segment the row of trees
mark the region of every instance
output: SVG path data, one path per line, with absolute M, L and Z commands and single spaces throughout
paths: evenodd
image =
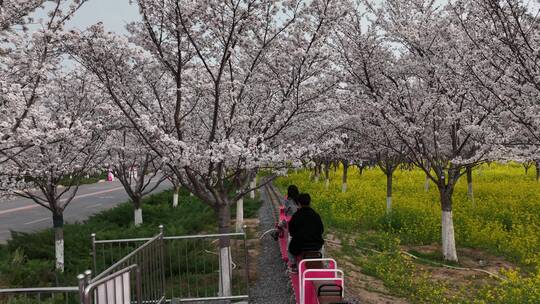
M 0 161 L 3 190 L 25 196 L 50 209 L 57 220 L 77 191 L 77 177 L 110 164 L 139 210 L 141 196 L 151 189 L 147 173 L 160 171 L 171 179 L 176 188 L 181 185 L 217 211 L 219 233 L 230 231 L 230 206 L 256 187 L 251 181 L 258 170 L 272 168 L 278 174 L 291 165 L 297 167 L 312 160 L 317 164 L 335 162 L 364 164 L 376 162 L 389 177 L 387 205 L 391 209 L 391 177 L 398 164 L 407 162 L 421 169 L 440 191 L 443 253 L 446 260 L 457 260 L 452 219 L 452 196 L 457 180 L 482 162 L 505 159 L 535 159 L 540 136 L 538 113 L 540 33 L 535 15 L 520 0 L 451 1 L 443 6 L 427 0 L 387 0 L 377 4 L 368 1 L 330 0 L 242 0 L 220 1 L 137 0 L 142 20 L 129 24 L 126 37 L 108 32 L 99 23 L 83 31 L 65 31 L 64 24 L 85 1 L 55 0 L 47 19 L 35 32 L 24 29 L 32 20 L 27 15 L 45 1 L 0 1 L 0 68 Z M 228 260 L 230 240 L 220 239 L 220 258 Z M 69 175 L 74 184 L 58 189 L 58 180 Z M 231 265 L 221 264 L 224 281 L 229 277 Z M 129 167 L 139 169 L 136 181 L 130 181 Z M 231 293 L 226 285 L 223 294 Z
M 361 6 L 350 5 L 348 15 L 343 18 L 332 40 L 336 50 L 336 64 L 341 67 L 342 76 L 338 92 L 342 111 L 336 112 L 342 122 L 333 131 L 346 132 L 348 140 L 336 146 L 336 150 L 346 154 L 356 153 L 350 160 L 375 161 L 388 177 L 387 211 L 391 209 L 391 189 L 392 173 L 399 164 L 408 163 L 420 168 L 439 190 L 442 213 L 442 236 L 443 254 L 446 260 L 457 261 L 452 214 L 452 196 L 457 180 L 466 174 L 469 182 L 469 193 L 472 197 L 472 169 L 482 163 L 495 160 L 522 160 L 537 159 L 538 115 L 538 52 L 540 33 L 536 16 L 522 1 L 503 1 L 489 0 L 465 2 L 451 1 L 442 7 L 433 1 L 396 1 L 388 0 L 378 5 L 364 0 Z M 324 158 L 330 156 L 321 149 L 318 156 Z
M 0 132 L 1 143 L 0 148 L 0 189 L 5 194 L 28 198 L 51 212 L 55 234 L 56 268 L 62 272 L 64 268 L 64 249 L 63 238 L 64 212 L 76 196 L 81 180 L 89 175 L 109 170 L 119 179 L 134 205 L 135 225 L 142 224 L 141 203 L 142 197 L 155 189 L 170 174 L 158 173 L 163 164 L 147 149 L 141 149 L 142 144 L 127 121 L 104 99 L 104 95 L 91 74 L 81 69 L 67 69 L 62 57 L 66 54 L 61 41 L 64 23 L 72 17 L 85 1 L 54 1 L 46 21 L 40 21 L 41 28 L 31 32 L 26 25 L 35 22 L 27 15 L 36 9 L 45 7 L 46 1 L 3 1 L 0 6 L 1 34 L 3 41 L 0 60 L 1 117 Z
M 137 210 L 148 183 L 144 179 L 146 173 L 160 170 L 177 185 L 181 185 L 215 209 L 219 219 L 219 232 L 226 233 L 230 231 L 230 206 L 252 190 L 255 171 L 263 167 L 285 168 L 298 152 L 294 145 L 284 145 L 282 134 L 305 119 L 324 110 L 324 97 L 331 92 L 338 80 L 331 71 L 330 54 L 324 43 L 340 13 L 338 2 L 324 1 L 311 4 L 292 1 L 207 1 L 202 3 L 170 1 L 138 1 L 142 20 L 129 25 L 127 38 L 106 32 L 100 23 L 82 32 L 64 30 L 64 25 L 85 1 L 57 0 L 53 1 L 0 1 L 1 20 L 25 6 L 19 17 L 7 21 L 2 28 L 1 75 L 1 160 L 2 190 L 7 193 L 28 197 L 52 212 L 56 229 L 57 269 L 63 269 L 62 213 L 76 194 L 80 177 L 109 166 L 125 187 Z M 30 31 L 25 26 L 34 22 L 27 15 L 46 2 L 54 4 L 40 28 Z M 230 295 L 231 264 L 221 263 L 223 294 Z M 221 260 L 230 261 L 230 239 L 222 238 L 219 243 Z M 131 167 L 139 168 L 138 178 L 132 183 Z M 70 184 L 60 188 L 59 181 L 68 176 Z M 136 222 L 140 222 L 140 211 L 136 211 Z

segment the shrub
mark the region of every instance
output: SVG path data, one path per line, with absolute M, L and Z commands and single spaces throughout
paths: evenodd
M 139 227 L 133 226 L 133 207 L 129 201 L 114 208 L 100 212 L 82 223 L 69 223 L 64 226 L 65 248 L 65 273 L 58 273 L 54 271 L 54 232 L 51 228 L 32 233 L 26 233 L 12 232 L 12 239 L 5 245 L 0 245 L 0 283 L 12 287 L 27 287 L 59 285 L 76 285 L 76 275 L 92 267 L 92 261 L 90 254 L 91 243 L 90 234 L 95 232 L 98 239 L 117 239 L 139 237 L 149 237 L 158 233 L 158 225 L 163 224 L 165 228 L 165 235 L 184 235 L 215 232 L 217 222 L 214 210 L 194 197 L 189 196 L 189 192 L 182 190 L 178 208 L 172 208 L 172 191 L 169 190 L 146 197 L 143 201 L 143 214 L 144 224 Z M 260 204 L 258 200 L 246 199 L 244 204 L 246 218 L 255 216 Z

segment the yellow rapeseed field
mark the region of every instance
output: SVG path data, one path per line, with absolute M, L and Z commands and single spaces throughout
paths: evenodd
M 540 262 L 540 183 L 536 182 L 533 169 L 526 176 L 523 167 L 517 163 L 484 165 L 475 169 L 473 175 L 474 200 L 468 199 L 466 179 L 464 175 L 457 186 L 453 197 L 454 207 L 454 221 L 457 246 L 481 249 L 494 255 L 501 256 L 528 270 L 527 273 L 511 270 L 503 273 L 508 280 L 504 283 L 482 289 L 476 296 L 476 303 L 540 303 L 540 273 L 538 269 Z M 311 179 L 311 172 L 307 170 L 290 173 L 287 177 L 280 178 L 276 183 L 283 189 L 290 184 L 296 184 L 302 192 L 308 192 L 312 197 L 314 207 L 321 215 L 327 226 L 348 232 L 377 231 L 393 236 L 401 245 L 424 245 L 440 243 L 440 222 L 441 212 L 436 185 L 431 184 L 429 191 L 424 191 L 425 175 L 419 170 L 397 170 L 394 177 L 393 198 L 393 207 L 390 215 L 386 215 L 386 179 L 380 169 L 366 169 L 361 176 L 357 169 L 349 169 L 348 190 L 345 194 L 341 192 L 341 170 L 331 170 L 329 186 L 327 190 L 322 176 L 318 182 Z M 413 302 L 429 304 L 430 300 L 417 300 Z M 403 280 L 403 278 L 395 278 L 385 283 L 391 284 L 393 280 Z M 378 275 L 393 271 L 385 270 Z

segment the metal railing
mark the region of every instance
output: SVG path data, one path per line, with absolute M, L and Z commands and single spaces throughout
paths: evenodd
M 163 273 L 163 251 L 162 234 L 160 233 L 107 269 L 93 279 L 91 270 L 77 276 L 79 286 L 69 287 L 19 288 L 9 289 L 0 289 L 0 303 L 13 304 L 23 303 L 28 304 L 40 303 L 55 304 L 76 304 L 120 304 L 165 303 L 165 292 L 164 274 L 161 281 L 155 273 Z M 126 264 L 134 260 L 143 260 L 147 262 L 145 271 L 150 275 L 145 276 L 146 280 L 144 288 L 145 294 L 143 294 L 143 284 L 140 267 L 136 264 Z M 151 249 L 158 243 L 161 258 L 153 255 L 156 251 Z M 161 268 L 155 266 L 161 261 Z M 153 259 L 145 259 L 146 254 Z
M 180 302 L 199 301 L 212 301 L 222 299 L 247 299 L 249 284 L 249 268 L 246 235 L 242 233 L 232 233 L 228 234 L 214 234 L 191 236 L 183 236 L 165 237 L 167 252 L 167 274 L 171 283 L 169 290 L 171 299 L 177 298 Z M 220 275 L 220 264 L 224 262 L 231 266 L 231 294 L 226 296 L 223 292 L 224 287 Z M 220 261 L 219 242 L 220 238 L 230 238 L 230 253 L 226 261 Z
M 156 237 L 113 240 L 96 240 L 96 235 L 92 233 L 92 256 L 94 273 L 98 274 L 93 278 L 90 269 L 78 276 L 79 286 L 63 287 L 0 289 L 0 304 L 36 303 L 59 304 L 83 303 L 88 304 L 92 303 L 133 303 L 198 302 L 228 300 L 247 300 L 249 288 L 249 260 L 246 233 L 212 234 L 188 236 L 172 236 L 164 237 L 162 225 L 159 233 Z M 224 283 L 224 274 L 220 270 L 223 263 L 230 266 L 230 293 L 223 290 L 228 290 Z M 226 238 L 230 244 L 228 252 L 224 255 L 218 243 Z M 124 295 L 129 285 L 129 297 L 125 296 L 114 297 L 113 302 L 109 298 L 109 293 L 117 295 L 117 288 L 125 288 L 119 295 Z M 128 286 L 124 284 L 126 279 L 125 274 L 130 274 Z
M 166 284 L 165 279 L 165 258 L 162 226 L 160 226 L 160 233 L 154 237 L 146 239 L 106 240 L 101 241 L 95 240 L 95 234 L 92 234 L 92 253 L 94 264 L 94 269 L 99 271 L 97 276 L 92 279 L 90 283 L 93 283 L 115 272 L 135 264 L 140 268 L 142 288 L 142 303 L 161 303 L 165 302 L 165 288 Z M 101 246 L 107 247 L 113 250 L 102 250 L 104 263 L 97 263 L 98 251 L 95 249 Z M 110 265 L 105 257 L 111 254 Z M 114 259 L 119 253 L 122 257 L 115 261 Z M 122 248 L 130 251 L 125 254 L 122 253 Z M 114 248 L 121 249 L 115 251 Z
M 229 300 L 243 300 L 248 299 L 249 281 L 249 269 L 246 233 L 229 233 L 186 236 L 163 236 L 164 257 L 157 267 L 150 267 L 147 272 L 142 266 L 154 263 L 155 255 L 149 254 L 139 256 L 143 258 L 135 261 L 141 268 L 143 287 L 143 298 L 145 294 L 146 276 L 153 277 L 160 276 L 155 282 L 166 282 L 165 294 L 167 299 L 177 302 Z M 133 252 L 134 248 L 142 248 L 141 244 L 151 241 L 156 238 L 140 238 L 113 240 L 96 240 L 96 235 L 92 233 L 92 252 L 95 270 L 99 272 L 118 264 Z M 232 266 L 231 277 L 231 295 L 223 293 L 223 285 L 220 276 L 220 265 L 219 242 L 223 238 L 230 238 L 230 254 L 227 263 Z M 161 236 L 164 227 L 160 226 Z M 143 304 L 147 300 L 143 299 Z
M 23 303 L 25 304 L 44 303 L 59 304 L 66 303 L 64 304 L 79 303 L 80 301 L 79 288 L 75 286 L 73 287 L 54 287 L 32 288 L 24 288 L 0 289 L 0 303 L 15 304 Z
M 103 276 L 99 279 L 95 279 L 89 284 L 84 284 L 80 286 L 81 294 L 81 304 L 130 304 L 134 303 L 138 304 L 142 304 L 142 284 L 141 273 L 138 265 L 135 264 L 122 269 L 121 270 L 106 276 Z

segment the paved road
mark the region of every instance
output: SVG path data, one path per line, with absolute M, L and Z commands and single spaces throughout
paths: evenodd
M 64 214 L 65 221 L 70 223 L 81 221 L 98 212 L 104 210 L 109 209 L 129 199 L 119 181 L 113 182 L 104 182 L 88 185 L 82 185 L 79 189 L 77 195 L 67 208 Z M 25 232 L 29 232 L 52 227 L 52 217 L 50 211 L 36 204 L 31 200 L 19 198 L 5 200 L 0 200 L 0 243 L 4 243 L 11 237 L 10 230 Z M 159 192 L 171 188 L 171 184 L 166 180 L 153 192 Z

